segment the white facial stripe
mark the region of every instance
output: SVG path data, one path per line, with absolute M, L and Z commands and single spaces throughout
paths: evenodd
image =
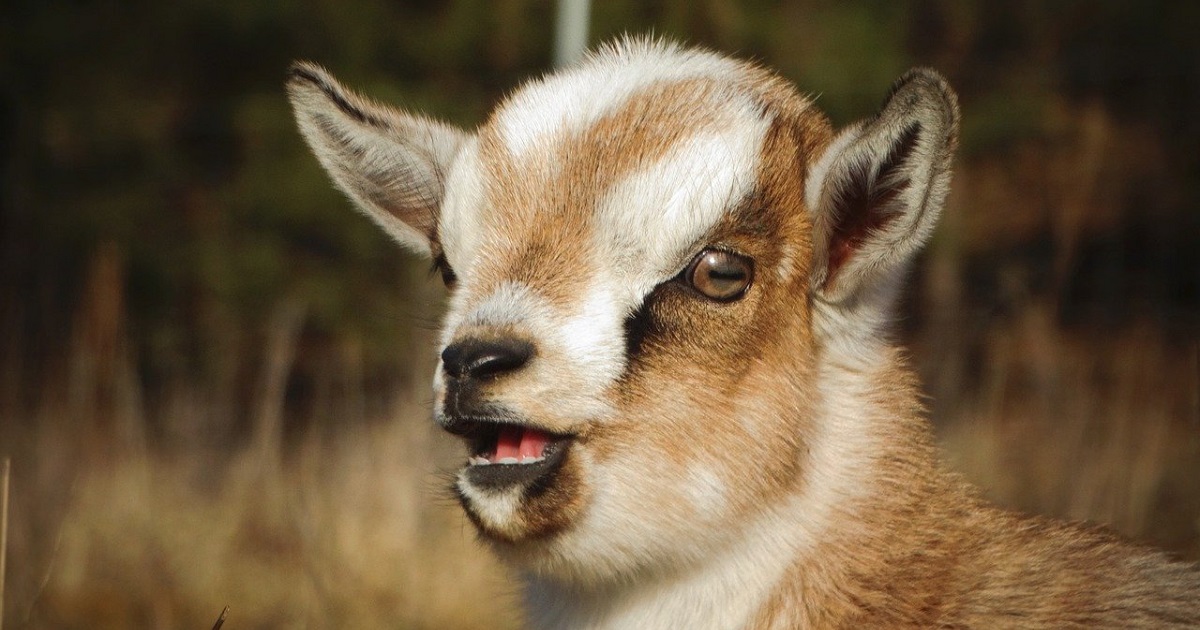
M 623 326 L 624 312 L 616 301 L 608 283 L 597 283 L 592 285 L 578 309 L 556 333 L 567 357 L 578 364 L 589 376 L 589 381 L 593 382 L 598 390 L 619 378 L 625 367 L 625 351 Z
M 579 66 L 526 86 L 509 100 L 496 120 L 507 149 L 518 159 L 547 138 L 560 137 L 585 129 L 607 114 L 617 109 L 632 96 L 653 84 L 708 77 L 719 78 L 726 81 L 743 73 L 740 66 L 728 59 L 704 51 L 680 50 L 676 45 L 639 40 L 621 42 L 590 57 Z
M 525 284 L 507 282 L 501 284 L 480 302 L 464 312 L 465 305 L 455 303 L 447 317 L 442 336 L 443 348 L 472 328 L 486 329 L 509 328 L 524 332 L 546 352 L 564 356 L 571 364 L 571 369 L 587 375 L 587 381 L 595 385 L 596 391 L 619 377 L 624 365 L 623 314 L 612 296 L 607 283 L 595 285 L 571 313 L 561 313 Z
M 739 200 L 750 192 L 756 181 L 762 142 L 770 122 L 751 110 L 748 101 L 745 112 L 738 112 L 738 123 L 722 133 L 697 136 L 679 144 L 671 153 L 647 169 L 635 173 L 614 185 L 598 205 L 597 231 L 593 238 L 603 258 L 618 261 L 612 291 L 627 313 L 635 309 L 654 286 L 674 275 L 692 254 L 691 249 Z

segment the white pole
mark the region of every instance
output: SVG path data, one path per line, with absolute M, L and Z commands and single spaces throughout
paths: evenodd
M 558 5 L 554 57 L 554 63 L 556 67 L 561 67 L 569 64 L 581 58 L 588 45 L 588 34 L 590 6 L 590 0 L 559 0 Z

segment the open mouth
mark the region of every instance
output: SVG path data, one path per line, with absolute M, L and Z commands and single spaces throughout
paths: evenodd
M 479 420 L 469 422 L 461 431 L 461 435 L 468 443 L 470 451 L 466 471 L 467 480 L 476 487 L 500 489 L 518 485 L 528 485 L 539 482 L 544 482 L 561 466 L 574 436 L 554 434 L 531 426 L 506 422 Z

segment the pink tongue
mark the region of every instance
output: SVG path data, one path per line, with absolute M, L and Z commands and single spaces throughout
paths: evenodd
M 526 428 L 522 437 L 519 448 L 519 452 L 521 459 L 542 457 L 544 454 L 544 449 L 549 441 L 549 436 L 543 432 L 530 428 Z
M 523 428 L 517 426 L 505 425 L 500 428 L 495 454 L 495 462 L 505 458 L 517 458 L 522 444 Z
M 500 428 L 493 463 L 506 458 L 514 458 L 518 461 L 542 457 L 544 453 L 544 449 L 550 438 L 546 433 L 530 428 L 507 425 Z

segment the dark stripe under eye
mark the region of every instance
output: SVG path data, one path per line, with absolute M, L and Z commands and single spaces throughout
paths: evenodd
M 627 317 L 624 323 L 625 347 L 627 361 L 632 361 L 638 357 L 642 350 L 643 343 L 648 335 L 652 332 L 654 327 L 650 312 L 650 302 L 654 295 L 653 291 L 634 312 Z

